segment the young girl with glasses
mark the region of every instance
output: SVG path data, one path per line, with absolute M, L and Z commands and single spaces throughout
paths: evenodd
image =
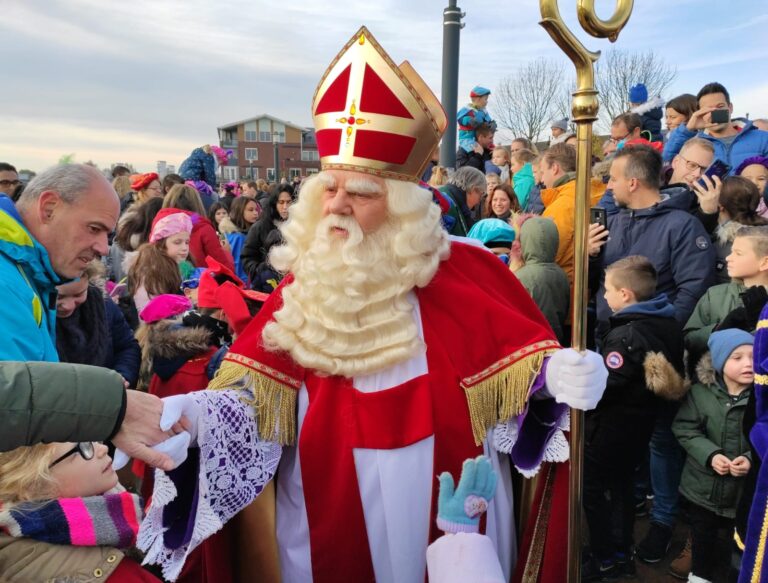
M 150 583 L 160 581 L 124 555 L 135 544 L 138 527 L 143 517 L 142 502 L 138 496 L 124 491 L 120 486 L 105 445 L 91 442 L 42 444 L 0 453 L 0 571 L 5 582 L 62 580 L 73 581 L 107 580 Z

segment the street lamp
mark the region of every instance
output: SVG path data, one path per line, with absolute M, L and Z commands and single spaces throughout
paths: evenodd
M 274 159 L 274 179 L 276 183 L 279 181 L 279 154 L 278 150 L 281 133 L 279 132 L 273 132 L 272 137 L 273 137 Z

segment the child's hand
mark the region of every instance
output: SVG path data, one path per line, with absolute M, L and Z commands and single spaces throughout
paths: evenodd
M 721 475 L 728 475 L 731 471 L 731 461 L 727 457 L 722 454 L 716 454 L 711 461 L 711 465 L 715 472 Z
M 730 472 L 732 476 L 737 477 L 742 477 L 746 475 L 750 470 L 751 466 L 749 459 L 744 456 L 739 456 L 733 460 L 730 465 Z
M 448 472 L 443 472 L 439 477 L 438 518 L 437 523 L 439 528 L 445 532 L 477 532 L 479 524 L 480 515 L 485 512 L 495 492 L 497 476 L 491 465 L 490 460 L 484 456 L 480 456 L 474 459 L 469 459 L 464 462 L 458 486 L 454 488 L 454 481 L 452 475 Z

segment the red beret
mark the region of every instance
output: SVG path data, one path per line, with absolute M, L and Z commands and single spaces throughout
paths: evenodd
M 152 182 L 159 179 L 159 175 L 153 171 L 149 173 L 141 174 L 136 177 L 131 183 L 131 187 L 134 191 L 138 191 L 143 190 L 149 186 Z

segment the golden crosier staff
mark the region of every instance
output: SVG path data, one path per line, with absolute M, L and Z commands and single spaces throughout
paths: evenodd
M 541 24 L 557 44 L 573 62 L 576 68 L 576 90 L 573 94 L 572 119 L 577 125 L 577 152 L 575 226 L 575 263 L 572 347 L 580 352 L 586 349 L 586 310 L 588 299 L 587 281 L 588 267 L 587 233 L 589 212 L 592 147 L 592 123 L 597 120 L 599 105 L 594 82 L 594 65 L 601 53 L 587 50 L 583 45 L 564 24 L 558 9 L 558 0 L 540 0 Z M 583 451 L 583 412 L 571 409 L 569 509 L 568 583 L 580 582 L 581 560 L 581 538 Z M 596 38 L 609 38 L 610 42 L 615 42 L 621 30 L 627 23 L 633 8 L 633 0 L 617 0 L 617 7 L 612 17 L 604 22 L 595 13 L 594 0 L 577 0 L 577 13 L 580 24 L 587 33 Z

